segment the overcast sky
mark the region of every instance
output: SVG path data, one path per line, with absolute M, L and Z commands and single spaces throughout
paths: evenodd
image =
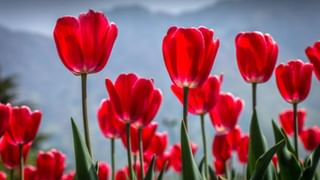
M 106 0 L 102 1 L 92 0 L 88 1 L 80 0 L 53 0 L 49 1 L 43 0 L 29 0 L 25 1 L 13 0 L 8 1 L 0 1 L 0 25 L 4 26 L 13 30 L 18 30 L 29 31 L 46 35 L 51 35 L 53 26 L 57 18 L 64 15 L 77 15 L 81 12 L 90 9 L 100 10 L 101 9 L 111 9 L 115 7 L 124 6 L 135 4 L 140 5 L 153 12 L 159 12 L 171 14 L 180 14 L 189 11 L 194 11 L 200 9 L 205 6 L 216 3 L 219 0 Z

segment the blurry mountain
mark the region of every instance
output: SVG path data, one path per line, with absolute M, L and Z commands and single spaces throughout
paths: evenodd
M 119 33 L 109 61 L 105 69 L 101 73 L 89 76 L 89 105 L 91 134 L 94 147 L 94 154 L 97 159 L 109 159 L 109 142 L 102 137 L 96 121 L 96 111 L 102 98 L 106 98 L 107 94 L 104 85 L 104 80 L 107 76 L 113 80 L 122 72 L 135 72 L 142 76 L 155 79 L 156 86 L 162 88 L 164 99 L 160 112 L 156 118 L 160 125 L 158 130 L 162 131 L 166 130 L 170 131 L 171 143 L 176 143 L 179 139 L 179 127 L 175 126 L 168 130 L 168 125 L 177 123 L 160 123 L 164 119 L 174 119 L 179 120 L 182 112 L 181 106 L 170 91 L 171 83 L 162 59 L 162 40 L 169 26 L 173 25 L 182 26 L 198 26 L 203 25 L 215 29 L 215 37 L 219 38 L 221 44 L 212 73 L 217 74 L 224 73 L 223 91 L 229 91 L 242 98 L 246 101 L 246 107 L 241 116 L 239 123 L 244 131 L 248 131 L 250 115 L 251 99 L 251 87 L 242 80 L 236 65 L 234 43 L 234 38 L 238 32 L 256 30 L 270 33 L 279 44 L 280 50 L 278 62 L 285 62 L 289 59 L 298 58 L 305 60 L 304 49 L 320 38 L 320 12 L 318 8 L 320 3 L 315 1 L 300 2 L 296 1 L 226 1 L 205 8 L 199 11 L 182 14 L 178 16 L 173 16 L 162 13 L 153 13 L 140 6 L 131 6 L 118 8 L 105 12 L 110 21 L 114 21 L 118 25 Z M 41 131 L 54 135 L 44 147 L 57 147 L 69 155 L 69 161 L 73 156 L 70 122 L 71 115 L 77 120 L 80 128 L 81 124 L 80 78 L 73 75 L 65 69 L 58 57 L 52 37 L 47 37 L 26 32 L 14 32 L 0 26 L 0 63 L 3 73 L 13 73 L 18 74 L 19 94 L 26 99 L 32 100 L 44 114 Z M 268 83 L 258 86 L 258 106 L 260 121 L 270 145 L 273 141 L 271 126 L 271 118 L 276 119 L 279 112 L 286 108 L 292 108 L 280 97 L 273 77 Z M 307 125 L 317 124 L 320 113 L 319 83 L 314 80 L 312 92 L 306 102 L 300 106 L 308 109 Z M 191 137 L 196 143 L 201 144 L 200 131 L 198 117 L 191 116 L 190 122 L 193 127 L 190 131 Z M 207 125 L 207 131 L 212 137 L 214 133 L 208 118 Z M 119 167 L 125 163 L 125 157 L 118 155 L 119 163 Z M 120 141 L 117 148 L 120 149 Z

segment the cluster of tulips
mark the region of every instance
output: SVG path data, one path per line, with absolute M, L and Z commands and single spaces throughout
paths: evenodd
M 170 27 L 163 40 L 162 48 L 165 66 L 172 81 L 171 89 L 183 107 L 180 133 L 181 141 L 167 149 L 168 137 L 167 132 L 157 132 L 157 123 L 153 121 L 161 105 L 162 93 L 154 84 L 154 80 L 141 77 L 133 73 L 121 73 L 114 82 L 106 77 L 105 82 L 108 98 L 102 100 L 97 113 L 97 118 L 102 134 L 111 141 L 111 168 L 107 163 L 94 161 L 91 149 L 87 105 L 87 75 L 101 71 L 105 67 L 118 33 L 117 25 L 109 21 L 103 13 L 90 10 L 77 17 L 65 16 L 58 19 L 54 31 L 54 38 L 58 52 L 63 64 L 75 75 L 81 77 L 84 139 L 73 119 L 71 119 L 75 157 L 75 171 L 64 174 L 65 164 L 65 155 L 56 149 L 45 152 L 39 151 L 35 167 L 30 165 L 23 166 L 32 142 L 36 135 L 41 119 L 41 113 L 37 111 L 31 112 L 27 106 L 11 107 L 11 105 L 0 105 L 0 135 L 2 136 L 0 144 L 0 153 L 3 164 L 10 170 L 11 175 L 17 167 L 20 179 L 53 180 L 77 179 L 82 180 L 111 179 L 122 180 L 144 179 L 148 180 L 157 179 L 161 180 L 166 172 L 171 168 L 182 175 L 182 179 L 233 179 L 231 158 L 233 151 L 237 154 L 239 162 L 247 169 L 243 175 L 243 179 L 312 179 L 315 175 L 320 154 L 320 130 L 318 126 L 305 128 L 306 110 L 298 108 L 298 104 L 306 99 L 310 90 L 313 70 L 320 81 L 320 42 L 306 49 L 306 53 L 312 63 L 306 63 L 300 60 L 291 60 L 286 64 L 280 64 L 275 69 L 278 52 L 278 45 L 269 34 L 258 32 L 241 32 L 235 37 L 236 57 L 240 73 L 244 80 L 252 86 L 252 116 L 249 133 L 242 132 L 237 123 L 240 114 L 244 107 L 244 101 L 228 92 L 221 92 L 223 75 L 210 75 L 219 46 L 219 40 L 214 38 L 214 31 L 205 27 L 191 28 Z M 278 89 L 285 101 L 292 105 L 292 109 L 283 111 L 279 116 L 280 128 L 275 121 L 272 121 L 275 143 L 270 149 L 260 128 L 256 109 L 257 105 L 257 85 L 268 81 L 273 74 L 274 68 Z M 200 117 L 203 151 L 203 159 L 197 163 L 193 157 L 197 150 L 197 145 L 189 141 L 188 128 L 188 112 Z M 120 139 L 127 151 L 128 165 L 115 171 L 115 139 Z M 207 144 L 205 117 L 208 113 L 216 133 L 212 145 L 213 163 L 208 162 Z M 299 157 L 298 148 L 299 139 L 310 154 L 304 159 Z M 0 179 L 6 179 L 5 173 L 0 173 Z

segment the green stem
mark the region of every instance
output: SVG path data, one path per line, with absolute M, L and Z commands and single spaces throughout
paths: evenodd
M 205 127 L 204 114 L 202 114 L 200 115 L 201 123 L 202 138 L 203 144 L 204 158 L 205 174 L 206 178 L 209 179 L 208 165 L 207 154 L 206 136 Z
M 112 174 L 112 180 L 115 180 L 115 140 L 113 137 L 111 140 L 111 160 Z
M 83 120 L 83 124 L 85 136 L 85 140 L 87 148 L 91 157 L 92 157 L 92 153 L 91 149 L 89 133 L 88 117 L 87 108 L 87 74 L 81 74 L 81 79 L 82 97 L 82 108 Z
M 296 157 L 299 161 L 298 145 L 298 126 L 297 111 L 297 105 L 298 107 L 297 103 L 294 103 L 293 106 L 293 112 L 294 116 L 293 114 L 294 122 L 294 138 L 295 154 Z
M 187 132 L 188 130 L 188 122 L 187 118 L 188 112 L 188 95 L 189 89 L 188 87 L 184 87 L 183 90 L 183 120 L 186 127 Z
M 129 174 L 130 180 L 133 180 L 133 175 L 132 162 L 131 147 L 130 131 L 130 123 L 127 123 L 126 126 L 127 146 L 127 152 L 128 160 Z
M 258 94 L 256 94 L 257 88 L 257 83 L 252 83 L 252 110 L 253 112 L 256 108 L 257 99 L 256 95 Z
M 140 128 L 138 129 L 139 139 L 139 151 L 140 167 L 141 179 L 144 179 L 144 170 L 143 166 L 144 168 L 143 152 L 143 148 L 142 133 L 142 128 Z
M 20 180 L 24 180 L 24 173 L 23 172 L 24 166 L 23 151 L 23 146 L 21 143 L 19 146 L 19 150 L 20 164 Z
M 10 180 L 14 180 L 14 169 L 10 169 L 9 172 Z

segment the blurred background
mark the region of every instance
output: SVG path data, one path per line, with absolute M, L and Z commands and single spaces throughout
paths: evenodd
M 13 88 L 7 92 L 15 96 L 13 104 L 31 104 L 34 109 L 40 109 L 43 113 L 43 118 L 40 130 L 41 134 L 49 138 L 40 145 L 42 149 L 58 148 L 68 155 L 67 161 L 70 169 L 73 167 L 73 149 L 71 131 L 70 117 L 74 117 L 81 128 L 81 103 L 80 78 L 73 75 L 63 66 L 57 54 L 52 34 L 57 18 L 66 15 L 76 15 L 89 9 L 104 11 L 109 20 L 115 22 L 119 29 L 119 34 L 107 65 L 101 73 L 89 76 L 88 87 L 90 129 L 95 159 L 104 160 L 110 162 L 109 151 L 109 141 L 102 136 L 97 124 L 96 112 L 101 100 L 108 96 L 103 81 L 107 77 L 113 80 L 122 72 L 134 72 L 144 77 L 153 78 L 157 87 L 163 91 L 164 100 L 159 113 L 155 119 L 159 124 L 158 131 L 165 131 L 169 133 L 170 144 L 179 142 L 179 122 L 182 112 L 182 107 L 170 90 L 171 83 L 162 58 L 162 40 L 167 30 L 171 25 L 184 26 L 206 26 L 215 30 L 215 38 L 220 38 L 220 46 L 213 69 L 211 74 L 224 74 L 223 91 L 230 92 L 245 100 L 246 104 L 239 120 L 239 125 L 244 132 L 248 131 L 250 118 L 251 102 L 251 86 L 243 81 L 236 66 L 234 39 L 237 33 L 241 31 L 260 31 L 271 34 L 279 45 L 278 64 L 296 58 L 306 61 L 305 48 L 320 39 L 320 1 L 276 0 L 257 1 L 253 0 L 138 0 L 79 1 L 73 0 L 65 1 L 61 0 L 51 1 L 30 0 L 26 1 L 0 1 L 0 83 L 9 78 Z M 267 83 L 258 86 L 258 109 L 259 121 L 268 140 L 269 145 L 273 144 L 273 138 L 271 124 L 271 119 L 278 120 L 278 113 L 287 108 L 292 108 L 280 96 L 273 77 Z M 306 126 L 319 125 L 320 119 L 320 84 L 314 76 L 311 92 L 308 99 L 299 106 L 307 109 L 307 114 Z M 192 141 L 200 145 L 198 152 L 202 152 L 201 146 L 200 123 L 198 117 L 190 116 L 190 134 Z M 117 168 L 126 165 L 126 158 L 120 141 L 117 141 Z M 212 138 L 215 132 L 207 115 L 207 124 L 208 142 L 211 148 Z M 196 156 L 199 161 L 201 156 Z

